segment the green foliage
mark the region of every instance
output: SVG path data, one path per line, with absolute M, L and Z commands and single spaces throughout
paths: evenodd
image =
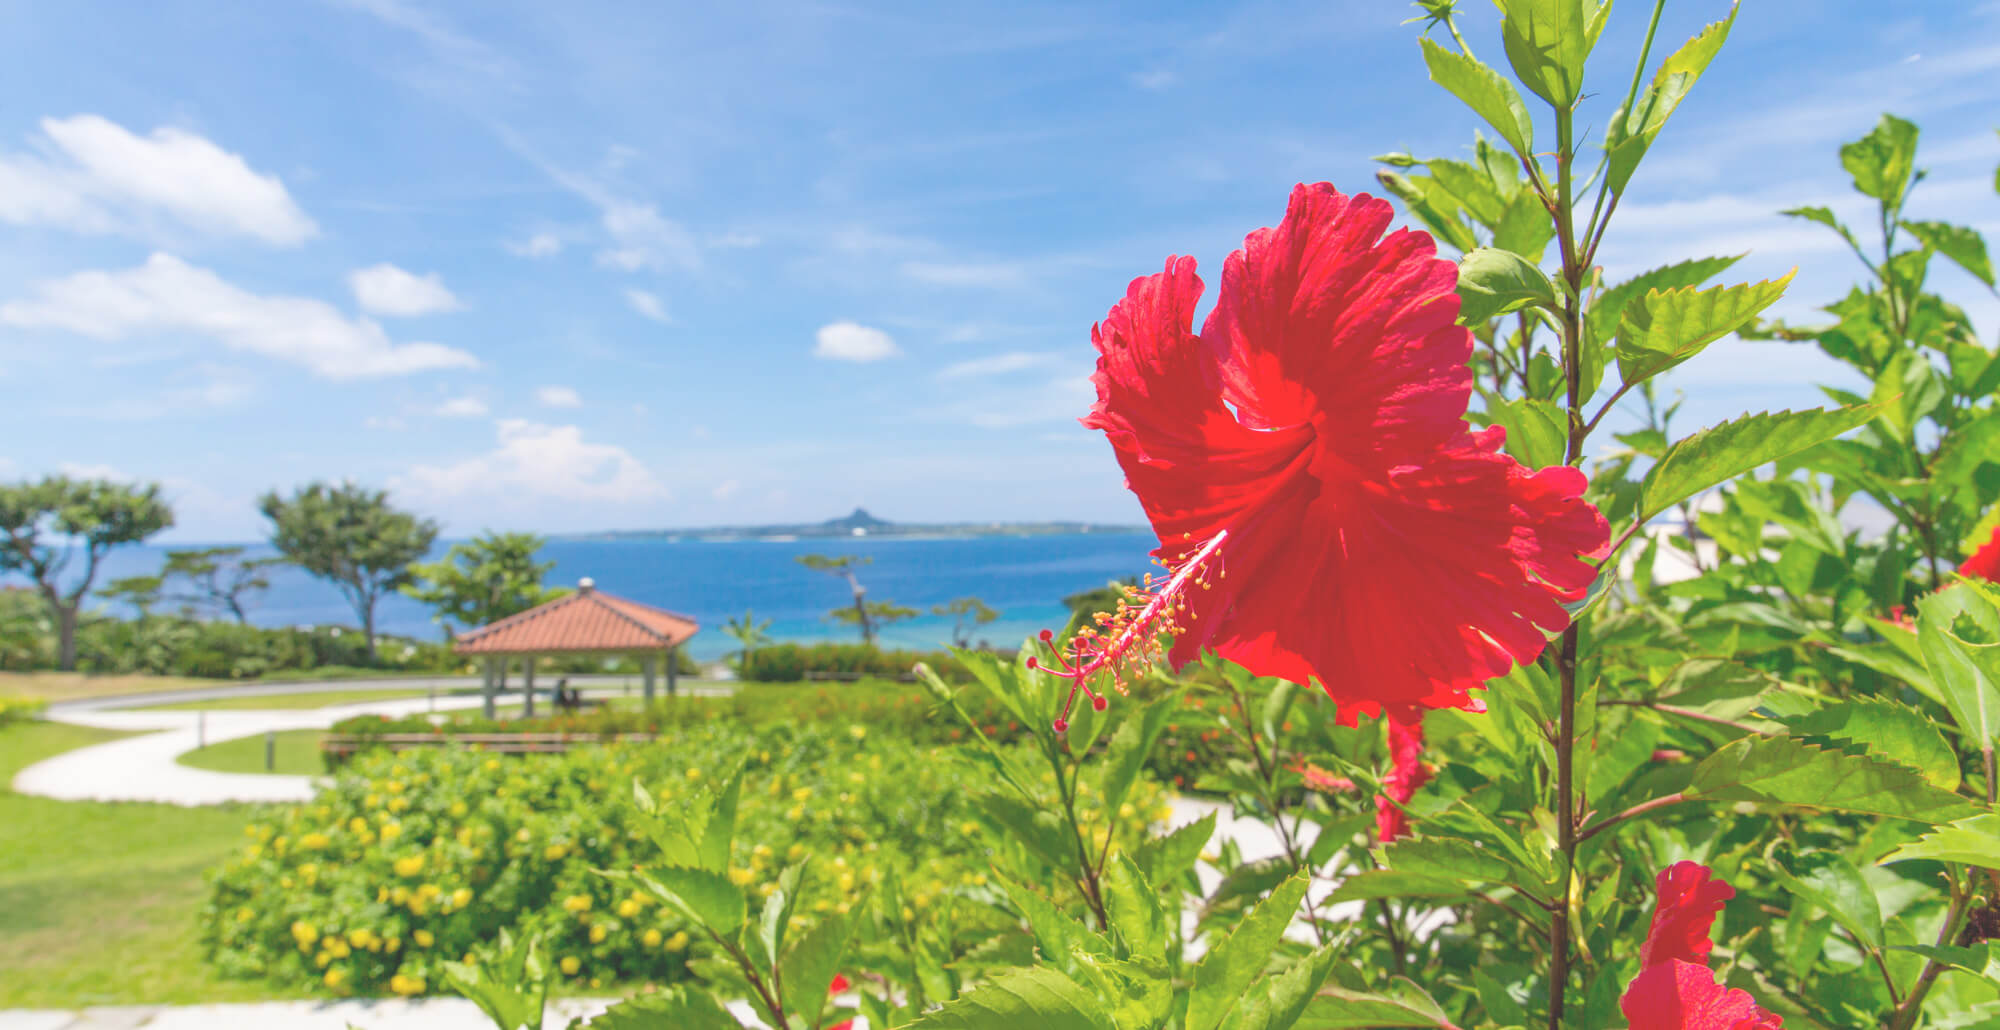
M 1477 248 L 1468 253 L 1460 263 L 1458 293 L 1461 302 L 1460 321 L 1466 324 L 1484 323 L 1495 317 L 1530 306 L 1554 307 L 1557 292 L 1546 276 L 1530 262 L 1512 252 L 1490 248 Z
M 1817 409 L 1748 415 L 1703 431 L 1671 445 L 1642 481 L 1639 519 L 1643 522 L 1701 491 L 1779 459 L 1824 442 L 1867 422 L 1875 413 L 1875 409 L 1865 405 L 1831 410 Z
M 412 583 L 411 564 L 428 552 L 439 530 L 434 522 L 391 508 L 385 491 L 370 490 L 350 482 L 335 486 L 317 482 L 299 489 L 288 499 L 273 491 L 260 498 L 259 509 L 272 524 L 272 543 L 289 561 L 336 586 L 355 612 L 371 658 L 375 649 L 374 610 L 382 595 Z
M 175 598 L 191 605 L 208 607 L 212 614 L 228 614 L 240 624 L 247 623 L 247 614 L 244 607 L 246 596 L 269 588 L 269 581 L 264 570 L 284 564 L 284 559 L 274 557 L 243 559 L 245 548 L 240 546 L 222 546 L 169 551 L 160 575 L 170 583 L 185 581 L 185 588 Z
M 437 621 L 455 624 L 460 630 L 480 628 L 564 595 L 564 590 L 546 587 L 541 582 L 555 563 L 534 560 L 545 541 L 532 533 L 490 533 L 453 545 L 440 561 L 411 565 L 401 592 L 435 608 Z
M 156 484 L 139 487 L 102 480 L 77 480 L 53 475 L 33 483 L 0 484 L 0 571 L 23 574 L 41 595 L 53 617 L 57 634 L 56 659 L 60 670 L 74 670 L 77 658 L 76 638 L 82 600 L 90 591 L 104 556 L 115 547 L 141 542 L 174 524 L 173 514 Z
M 1432 81 L 1451 92 L 1488 122 L 1518 154 L 1531 154 L 1534 133 L 1532 120 L 1516 89 L 1496 72 L 1468 54 L 1455 53 L 1428 39 L 1419 41 Z

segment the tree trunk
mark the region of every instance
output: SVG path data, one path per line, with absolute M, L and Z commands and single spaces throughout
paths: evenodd
M 855 604 L 858 624 L 864 640 L 864 645 L 873 645 L 873 629 L 865 605 L 864 594 L 858 590 L 855 594 Z
M 361 613 L 366 653 L 369 663 L 373 665 L 376 659 L 376 649 L 373 600 L 371 598 L 363 607 Z
M 236 620 L 241 625 L 247 625 L 247 616 L 239 601 L 233 595 L 225 599 L 227 607 Z
M 77 634 L 80 610 L 80 605 L 65 606 L 60 604 L 54 606 L 58 630 L 58 666 L 61 671 L 71 672 L 75 670 L 77 659 Z

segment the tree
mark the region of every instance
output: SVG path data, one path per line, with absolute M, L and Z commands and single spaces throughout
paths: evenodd
M 543 586 L 542 580 L 556 563 L 534 561 L 546 540 L 531 533 L 490 533 L 452 546 L 442 560 L 410 566 L 409 573 L 414 581 L 401 587 L 403 593 L 436 608 L 435 620 L 468 629 L 483 626 L 534 607 L 563 595 L 567 591 Z
M 111 602 L 127 604 L 137 610 L 142 621 L 151 617 L 151 608 L 161 601 L 164 582 L 163 576 L 133 576 L 112 580 L 96 592 L 97 596 Z
M 965 648 L 970 646 L 972 633 L 975 628 L 989 624 L 997 620 L 1001 614 L 976 597 L 961 597 L 940 605 L 933 606 L 932 613 L 938 615 L 950 615 L 955 617 L 951 641 L 955 647 Z
M 273 523 L 272 544 L 288 559 L 315 576 L 331 581 L 349 602 L 360 621 L 369 658 L 375 655 L 374 612 L 380 597 L 411 582 L 410 564 L 426 554 L 439 531 L 436 523 L 390 507 L 385 491 L 370 490 L 350 482 L 335 486 L 317 482 L 297 490 L 289 500 L 272 491 L 260 499 L 260 510 Z
M 173 514 L 155 483 L 141 487 L 102 480 L 77 480 L 55 475 L 33 483 L 0 486 L 0 570 L 26 573 L 54 617 L 58 638 L 58 667 L 73 672 L 76 662 L 76 633 L 83 599 L 88 595 L 105 554 L 114 547 L 140 542 L 173 525 Z M 81 550 L 82 569 L 72 571 L 71 564 Z
M 1138 586 L 1138 578 L 1129 576 L 1110 582 L 1105 586 L 1062 597 L 1061 602 L 1072 614 L 1072 618 L 1092 619 L 1097 613 L 1115 613 L 1128 596 L 1128 589 Z
M 742 618 L 730 618 L 725 621 L 724 633 L 739 642 L 741 648 L 739 661 L 743 666 L 747 666 L 755 650 L 771 641 L 766 632 L 773 622 L 768 618 L 759 623 L 755 620 L 753 610 L 747 609 Z
M 865 644 L 873 644 L 875 627 L 871 611 L 865 600 L 865 588 L 860 585 L 853 570 L 871 562 L 873 558 L 852 555 L 834 556 L 807 554 L 796 559 L 807 568 L 844 578 L 853 592 L 854 603 L 852 609 L 837 610 L 834 614 L 835 618 L 858 625 Z
M 836 621 L 852 624 L 859 623 L 864 626 L 864 642 L 872 644 L 874 633 L 882 627 L 917 616 L 918 610 L 886 601 L 864 601 L 853 607 L 843 607 L 832 610 L 829 615 Z
M 264 570 L 286 563 L 284 558 L 274 557 L 243 559 L 243 546 L 223 546 L 207 548 L 169 551 L 161 575 L 168 582 L 183 578 L 188 584 L 188 591 L 170 595 L 175 599 L 191 604 L 208 606 L 219 612 L 226 611 L 240 624 L 248 623 L 243 601 L 246 594 L 268 589 L 270 584 Z

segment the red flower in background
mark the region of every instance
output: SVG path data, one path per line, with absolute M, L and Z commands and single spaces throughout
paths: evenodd
M 2000 583 L 2000 525 L 1996 525 L 1990 538 L 1959 565 L 1958 570 L 1963 575 Z
M 1383 778 L 1384 793 L 1376 797 L 1378 841 L 1384 845 L 1409 834 L 1408 816 L 1399 806 L 1411 800 L 1417 790 L 1431 778 L 1432 771 L 1420 760 L 1425 740 L 1421 720 L 1405 721 L 1391 714 L 1387 719 L 1390 768 Z
M 851 985 L 844 975 L 836 973 L 829 985 L 829 996 L 837 995 L 843 991 L 847 990 Z M 852 1030 L 855 1020 L 849 1019 L 826 1028 L 828 1030 Z
M 1641 955 L 1642 971 L 1629 984 L 1619 1003 L 1631 1030 L 1781 1030 L 1782 1019 L 1758 1006 L 1748 992 L 1724 987 L 1705 964 L 1713 942 L 1708 938 L 1714 919 L 1735 891 L 1724 882 L 1714 879 L 1711 869 L 1694 862 L 1681 862 L 1659 873 L 1656 882 L 1658 897 L 1655 913 Z
M 1171 258 L 1161 274 L 1138 279 L 1094 331 L 1098 401 L 1083 423 L 1105 432 L 1161 543 L 1154 556 L 1176 572 L 1156 589 L 1140 591 L 1121 614 L 1071 644 L 1058 669 L 1089 693 L 1088 677 L 1143 657 L 1160 632 L 1175 633 L 1171 661 L 1183 665 L 1207 646 L 1258 674 L 1318 685 L 1339 705 L 1339 719 L 1433 707 L 1477 707 L 1467 692 L 1542 652 L 1545 636 L 1569 622 L 1561 601 L 1581 596 L 1597 572 L 1578 556 L 1600 553 L 1609 538 L 1605 519 L 1583 500 L 1584 474 L 1564 465 L 1532 473 L 1500 452 L 1504 431 L 1468 429 L 1470 332 L 1456 325 L 1456 269 L 1421 231 L 1385 232 L 1394 217 L 1388 202 L 1319 185 L 1296 187 L 1281 226 L 1252 233 L 1225 264 L 1218 303 L 1197 336 L 1191 320 L 1204 288 L 1191 258 Z

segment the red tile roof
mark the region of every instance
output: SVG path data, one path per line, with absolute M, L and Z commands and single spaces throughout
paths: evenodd
M 458 636 L 453 649 L 460 654 L 523 654 L 592 651 L 617 652 L 664 650 L 686 641 L 700 629 L 697 622 L 690 617 L 602 593 L 587 585 L 575 593 Z

